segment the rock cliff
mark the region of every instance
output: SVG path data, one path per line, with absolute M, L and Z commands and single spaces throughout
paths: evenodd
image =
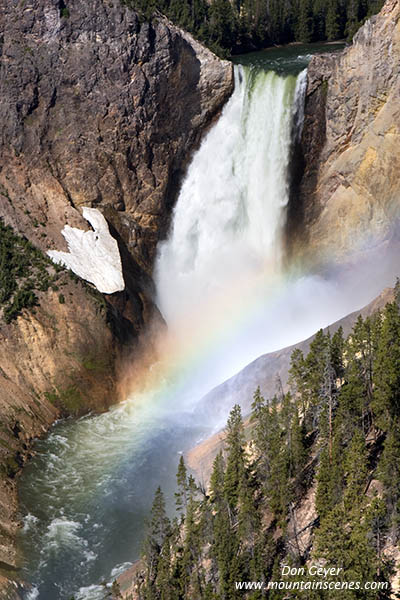
M 339 55 L 314 56 L 309 67 L 304 130 L 302 139 L 303 173 L 300 187 L 292 201 L 289 213 L 288 238 L 292 254 L 299 251 L 299 246 L 303 246 L 308 257 L 315 255 L 315 248 L 319 250 L 318 255 L 329 259 L 333 256 L 341 257 L 352 252 L 358 252 L 368 245 L 389 241 L 395 232 L 400 213 L 400 181 L 397 175 L 400 165 L 400 6 L 399 0 L 387 0 L 380 14 L 371 18 L 358 32 L 352 45 Z
M 62 271 L 56 284 L 37 292 L 39 305 L 7 323 L 0 318 L 0 591 L 6 597 L 4 582 L 13 577 L 18 560 L 13 542 L 17 525 L 16 516 L 15 476 L 29 453 L 30 439 L 44 432 L 60 414 L 79 414 L 88 410 L 103 410 L 118 396 L 118 366 L 137 343 L 138 336 L 155 311 L 152 301 L 151 271 L 157 241 L 165 234 L 180 179 L 193 147 L 233 89 L 232 67 L 160 16 L 150 24 L 142 21 L 135 12 L 117 0 L 71 0 L 66 4 L 57 0 L 26 0 L 17 7 L 15 3 L 0 2 L 0 219 L 42 251 L 68 251 L 62 232 L 66 226 L 92 231 L 82 214 L 83 207 L 96 208 L 105 216 L 112 236 L 117 240 L 125 286 L 122 292 L 103 295 L 89 285 Z
M 62 250 L 66 247 L 60 233 L 66 222 L 86 228 L 78 210 L 82 205 L 100 208 L 114 225 L 138 263 L 150 273 L 156 243 L 167 227 L 179 180 L 191 149 L 232 90 L 233 81 L 231 64 L 221 61 L 192 38 L 161 17 L 152 24 L 142 23 L 136 13 L 121 4 L 121 0 L 71 0 L 65 8 L 58 0 L 27 0 L 15 19 L 15 9 L 11 4 L 2 3 L 0 22 L 2 30 L 0 120 L 2 124 L 0 139 L 1 175 L 1 210 L 9 213 L 8 220 L 24 234 L 28 229 L 37 246 Z M 39 225 L 35 231 L 31 223 L 36 218 Z M 47 236 L 44 243 L 42 236 L 44 229 Z

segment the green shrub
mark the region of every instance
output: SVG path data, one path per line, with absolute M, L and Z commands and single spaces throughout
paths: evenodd
M 27 239 L 15 233 L 11 227 L 6 225 L 0 220 L 0 311 L 6 323 L 9 323 L 19 315 L 23 309 L 34 308 L 38 303 L 37 292 L 48 290 L 50 286 L 55 284 L 59 277 L 60 269 L 56 269 L 52 262 L 37 248 L 30 243 Z

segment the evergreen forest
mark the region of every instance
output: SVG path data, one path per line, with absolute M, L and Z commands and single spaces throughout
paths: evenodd
M 390 598 L 389 581 L 394 565 L 390 555 L 400 542 L 400 319 L 399 303 L 400 287 L 397 283 L 396 300 L 368 318 L 359 317 L 349 335 L 345 337 L 341 328 L 332 334 L 319 330 L 305 356 L 298 348 L 292 354 L 288 392 L 278 385 L 279 392 L 272 398 L 263 398 L 258 388 L 254 394 L 251 414 L 245 428 L 240 406 L 233 407 L 227 423 L 224 447 L 215 458 L 209 485 L 199 485 L 189 473 L 182 457 L 177 471 L 176 516 L 171 520 L 167 515 L 162 489 L 157 489 L 143 548 L 142 571 L 136 582 L 138 598 L 145 600 L 225 600 L 290 597 L 280 590 L 236 590 L 236 582 L 246 581 L 267 582 L 282 580 L 282 565 L 320 564 L 343 569 L 338 581 L 373 581 L 387 588 L 380 591 L 345 589 L 337 593 L 323 590 L 291 591 L 290 598 L 323 599 L 337 597 L 342 600 Z M 314 507 L 315 517 L 306 527 L 310 529 L 309 544 L 304 543 L 304 526 L 299 517 L 306 506 Z
M 168 16 L 172 22 L 190 32 L 217 53 L 222 56 L 263 48 L 268 46 L 299 42 L 307 43 L 319 41 L 330 41 L 345 39 L 350 42 L 358 29 L 366 19 L 379 11 L 383 5 L 383 0 L 213 0 L 209 2 L 205 0 L 124 0 L 127 4 L 140 11 L 145 18 L 149 18 L 157 11 Z
M 8 324 L 19 315 L 24 308 L 34 308 L 39 302 L 37 293 L 46 291 L 51 287 L 55 292 L 58 288 L 57 283 L 62 268 L 54 264 L 37 248 L 26 239 L 18 234 L 0 218 L 0 314 Z

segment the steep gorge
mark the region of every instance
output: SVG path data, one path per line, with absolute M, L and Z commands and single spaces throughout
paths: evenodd
M 220 61 L 187 35 L 160 18 L 151 25 L 140 22 L 135 13 L 121 6 L 119 1 L 70 1 L 66 12 L 56 1 L 27 1 L 21 8 L 18 20 L 12 7 L 1 6 L 0 23 L 2 32 L 0 118 L 4 126 L 1 133 L 0 214 L 6 222 L 44 251 L 67 249 L 61 231 L 66 224 L 85 230 L 89 227 L 81 215 L 83 205 L 98 208 L 105 215 L 120 247 L 126 290 L 104 298 L 80 282 L 62 274 L 62 288 L 41 293 L 36 314 L 26 312 L 10 325 L 1 325 L 0 390 L 2 457 L 13 477 L 27 453 L 30 439 L 46 430 L 58 415 L 106 408 L 116 398 L 117 367 L 153 312 L 151 274 L 156 244 L 166 233 L 172 208 L 190 152 L 229 95 L 233 85 L 231 64 Z M 366 25 L 342 58 L 315 57 L 310 66 L 303 148 L 305 166 L 299 202 L 291 206 L 301 227 L 295 231 L 302 247 L 330 251 L 334 244 L 342 252 L 355 248 L 353 234 L 361 221 L 369 232 L 370 216 L 378 238 L 390 238 L 390 222 L 399 201 L 396 181 L 398 118 L 396 101 L 398 53 L 398 2 L 388 1 L 381 15 Z M 0 492 L 0 577 L 17 563 L 11 540 L 16 528 L 14 494 L 16 480 L 3 477 Z M 367 68 L 354 72 L 367 56 L 374 75 L 370 80 Z M 371 185 L 380 181 L 381 202 L 376 201 L 378 193 Z M 383 70 L 379 53 L 389 56 Z M 67 301 L 60 303 L 60 290 Z
M 61 232 L 66 225 L 87 231 L 91 229 L 80 212 L 84 206 L 97 208 L 106 216 L 112 235 L 117 239 L 122 262 L 125 290 L 105 296 L 83 281 L 62 272 L 56 285 L 37 293 L 39 305 L 8 323 L 0 322 L 0 590 L 18 562 L 13 541 L 16 529 L 15 475 L 29 454 L 30 439 L 45 432 L 58 416 L 103 410 L 118 399 L 118 370 L 126 355 L 136 351 L 142 327 L 157 313 L 153 304 L 151 273 L 156 243 L 165 233 L 180 178 L 192 148 L 231 92 L 233 81 L 231 65 L 221 60 L 160 16 L 150 24 L 141 22 L 137 14 L 116 0 L 111 2 L 71 0 L 67 8 L 57 0 L 32 0 L 18 4 L 0 3 L 0 162 L 0 218 L 43 252 L 68 249 Z

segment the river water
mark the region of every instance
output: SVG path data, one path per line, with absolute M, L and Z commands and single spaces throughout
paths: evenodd
M 313 277 L 287 283 L 280 264 L 281 233 L 288 196 L 288 174 L 291 140 L 296 128 L 301 127 L 305 85 L 305 70 L 312 54 L 332 47 L 315 45 L 273 49 L 235 58 L 235 90 L 216 125 L 207 134 L 190 165 L 175 208 L 169 238 L 160 246 L 155 271 L 158 303 L 168 324 L 165 358 L 151 384 L 105 414 L 57 423 L 46 438 L 35 444 L 36 457 L 25 468 L 18 487 L 24 524 L 19 541 L 25 558 L 23 578 L 33 586 L 25 596 L 31 600 L 98 600 L 106 597 L 103 582 L 108 582 L 139 557 L 145 522 L 156 487 L 162 485 L 170 512 L 173 508 L 175 474 L 180 454 L 211 434 L 221 423 L 197 423 L 191 411 L 204 394 L 262 353 L 298 341 L 372 298 L 382 282 L 352 296 L 351 303 L 343 294 L 343 286 Z

